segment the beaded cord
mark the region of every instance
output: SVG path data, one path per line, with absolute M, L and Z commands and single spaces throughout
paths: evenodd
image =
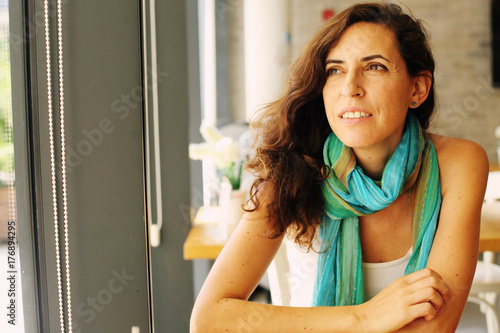
M 49 131 L 50 158 L 51 170 L 53 211 L 54 219 L 54 235 L 56 258 L 59 310 L 61 333 L 65 332 L 63 283 L 61 273 L 61 259 L 59 233 L 58 204 L 57 193 L 58 195 L 55 155 L 54 132 L 54 116 L 52 86 L 51 45 L 49 18 L 49 0 L 44 0 L 45 38 L 46 45 L 47 87 Z M 61 156 L 61 175 L 63 210 L 64 246 L 64 254 L 66 282 L 66 298 L 67 320 L 68 332 L 72 333 L 71 285 L 69 251 L 69 233 L 66 172 L 66 154 L 64 104 L 63 38 L 62 23 L 62 0 L 57 0 L 57 33 L 58 55 L 59 97 L 59 104 Z

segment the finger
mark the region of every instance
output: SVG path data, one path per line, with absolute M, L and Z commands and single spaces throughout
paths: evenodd
M 434 314 L 428 314 L 423 317 L 426 321 L 430 321 L 436 317 L 436 313 L 432 313 Z
M 416 292 L 423 289 L 432 288 L 438 292 L 443 298 L 445 301 L 447 298 L 449 293 L 449 289 L 445 282 L 440 278 L 436 276 L 430 276 L 419 280 L 408 286 L 411 292 Z
M 442 280 L 442 277 L 435 271 L 429 268 L 425 268 L 410 274 L 403 277 L 403 281 L 408 284 L 412 284 L 422 279 L 428 278 L 433 276 L 441 280 Z
M 439 273 L 429 268 L 425 268 L 415 272 L 403 277 L 402 280 L 405 284 L 409 285 L 413 291 L 430 286 L 436 289 L 446 298 L 449 292 L 448 288 Z
M 440 307 L 441 308 L 445 301 L 443 297 L 440 293 L 433 292 L 429 298 L 428 297 L 428 302 L 430 302 L 433 306 L 435 308 L 436 312 L 439 312 Z
M 432 320 L 435 316 L 436 316 L 437 312 L 433 306 L 428 302 L 422 302 L 424 303 L 419 303 L 411 306 L 410 309 L 410 314 L 412 318 L 412 321 L 418 318 L 423 318 L 428 321 Z
M 434 308 L 437 313 L 445 301 L 442 296 L 438 291 L 431 287 L 427 287 L 419 290 L 415 292 L 410 295 L 410 303 L 415 304 L 426 302 L 430 303 Z

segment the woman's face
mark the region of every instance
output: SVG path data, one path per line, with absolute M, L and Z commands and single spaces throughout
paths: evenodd
M 353 25 L 344 32 L 335 47 L 331 49 L 327 57 L 325 69 L 327 73 L 327 78 L 323 91 L 324 102 L 328 120 L 331 127 L 337 136 L 345 145 L 355 148 L 365 148 L 383 144 L 395 148 L 402 136 L 407 111 L 415 91 L 415 79 L 409 77 L 404 60 L 400 54 L 394 33 L 383 25 L 364 22 L 360 22 Z

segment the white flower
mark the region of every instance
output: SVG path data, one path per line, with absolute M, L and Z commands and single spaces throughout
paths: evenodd
M 189 155 L 191 159 L 196 160 L 201 160 L 205 158 L 209 158 L 211 155 L 211 151 L 214 150 L 210 148 L 211 145 L 207 143 L 202 143 L 198 144 L 189 144 Z
M 205 124 L 202 124 L 200 128 L 200 132 L 205 140 L 205 141 L 210 143 L 214 143 L 218 142 L 223 139 L 223 136 L 221 132 L 216 128 L 212 126 L 209 126 Z
M 498 126 L 495 131 L 495 136 L 497 140 L 500 140 L 500 126 Z
M 239 156 L 239 147 L 230 137 L 223 137 L 219 130 L 213 127 L 202 125 L 200 131 L 206 141 L 205 143 L 195 144 L 189 144 L 189 155 L 191 159 L 200 160 L 207 158 L 213 160 L 218 168 L 221 170 L 230 167 L 232 163 L 238 162 Z
M 223 169 L 230 166 L 234 162 L 238 161 L 238 146 L 230 137 L 226 137 L 216 143 L 216 155 L 215 161 L 217 165 L 220 169 Z

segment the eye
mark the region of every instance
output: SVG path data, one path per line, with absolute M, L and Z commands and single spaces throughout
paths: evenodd
M 327 69 L 327 75 L 330 76 L 335 75 L 340 73 L 340 70 L 336 68 L 331 68 Z
M 369 70 L 380 71 L 387 70 L 387 67 L 383 66 L 385 65 L 379 64 L 370 64 L 368 67 Z

